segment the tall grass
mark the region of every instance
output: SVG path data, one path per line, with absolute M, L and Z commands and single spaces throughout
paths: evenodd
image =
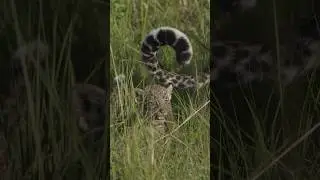
M 135 93 L 135 88 L 142 88 L 149 84 L 156 83 L 151 80 L 144 67 L 141 63 L 140 46 L 145 35 L 154 28 L 162 26 L 171 26 L 180 29 L 190 37 L 195 53 L 191 65 L 184 69 L 184 73 L 194 75 L 209 63 L 209 53 L 208 49 L 210 36 L 209 19 L 209 2 L 196 0 L 188 1 L 166 1 L 145 0 L 139 1 L 119 0 L 113 2 L 111 8 L 111 22 L 110 49 L 111 77 L 121 74 L 125 75 L 125 80 L 118 86 L 113 86 L 113 99 L 111 103 L 110 123 L 111 127 L 111 169 L 112 179 L 209 179 L 209 110 L 208 105 L 209 97 L 208 88 L 204 88 L 199 92 L 174 91 L 173 106 L 175 118 L 170 132 L 166 137 L 170 139 L 170 143 L 164 145 L 161 140 L 154 144 L 147 128 L 148 119 L 141 114 Z M 171 49 L 163 48 L 161 52 L 161 60 L 168 70 L 175 70 L 175 55 Z M 155 145 L 155 164 L 152 163 L 152 149 Z
M 106 54 L 103 46 L 107 41 L 103 27 L 98 23 L 106 18 L 97 7 L 102 7 L 106 10 L 106 4 L 88 1 L 77 2 L 73 1 L 39 1 L 3 1 L 1 8 L 1 21 L 3 26 L 0 33 L 1 38 L 5 48 L 1 49 L 1 65 L 13 64 L 23 71 L 18 72 L 26 88 L 18 89 L 17 94 L 11 94 L 13 98 L 17 98 L 16 112 L 12 114 L 17 116 L 19 120 L 12 122 L 7 113 L 1 113 L 1 126 L 5 126 L 5 134 L 8 145 L 8 169 L 0 178 L 7 179 L 103 179 L 107 178 L 107 167 L 108 157 L 102 143 L 99 152 L 91 152 L 90 147 L 96 147 L 95 143 L 85 144 L 82 135 L 79 133 L 71 106 L 71 89 L 75 82 L 90 82 L 98 85 L 101 75 L 97 73 L 97 69 L 105 59 L 100 59 Z M 2 80 L 4 86 L 10 84 L 15 85 L 17 76 L 6 75 Z M 89 48 L 82 49 L 84 44 L 91 44 L 94 50 L 90 52 Z M 34 46 L 29 42 L 39 42 L 43 42 Z M 9 87 L 6 93 L 6 99 L 10 93 Z M 45 46 L 48 51 L 44 52 L 41 46 Z M 18 58 L 14 57 L 14 52 L 18 53 Z M 4 67 L 9 69 L 13 67 L 8 65 Z M 95 29 L 90 28 L 95 23 Z M 102 77 L 106 79 L 106 73 Z
M 242 88 L 236 88 L 232 90 L 221 92 L 214 92 L 218 103 L 212 104 L 213 108 L 212 115 L 214 119 L 212 125 L 213 129 L 218 131 L 213 138 L 216 143 L 214 153 L 218 153 L 218 156 L 213 167 L 216 171 L 216 179 L 319 179 L 320 175 L 319 170 L 319 97 L 319 78 L 315 75 L 319 73 L 313 73 L 302 78 L 297 78 L 294 83 L 286 87 L 277 82 L 266 82 L 254 84 L 250 87 Z M 293 27 L 297 27 L 302 24 L 297 24 L 287 27 L 291 22 L 292 14 L 298 16 L 303 13 L 303 8 L 293 7 L 282 4 L 277 1 L 266 1 L 260 0 L 260 6 L 255 8 L 253 12 L 245 13 L 239 17 L 232 17 L 232 23 L 236 24 L 230 31 L 230 35 L 234 40 L 249 41 L 261 41 L 267 44 L 274 41 L 275 56 L 278 61 L 280 67 L 281 56 L 280 45 L 286 44 L 285 40 L 293 34 L 297 33 Z M 240 30 L 242 25 L 247 32 L 243 34 Z M 266 27 L 264 31 L 259 31 L 258 27 Z M 290 5 L 294 5 L 299 1 L 295 1 Z M 261 13 L 260 10 L 269 13 Z M 266 23 L 263 19 L 269 19 Z M 298 20 L 294 23 L 301 23 Z M 234 37 L 238 35 L 238 39 Z M 241 19 L 246 21 L 239 21 Z

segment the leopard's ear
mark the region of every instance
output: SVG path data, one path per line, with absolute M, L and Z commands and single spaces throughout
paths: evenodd
M 170 94 L 172 93 L 173 89 L 173 85 L 171 84 L 167 87 L 167 91 L 171 93 Z
M 167 90 L 168 95 L 169 93 L 170 99 L 171 100 L 172 93 L 173 89 L 173 85 L 171 84 L 166 88 Z

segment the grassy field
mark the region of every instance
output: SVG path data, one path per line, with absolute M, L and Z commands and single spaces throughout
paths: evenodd
M 84 141 L 76 126 L 70 106 L 70 88 L 76 82 L 87 82 L 103 87 L 104 79 L 111 79 L 119 75 L 124 75 L 124 81 L 120 84 L 112 83 L 113 92 L 110 113 L 110 149 L 111 179 L 210 179 L 210 156 L 215 160 L 223 160 L 212 166 L 222 174 L 227 174 L 234 179 L 305 179 L 318 180 L 320 175 L 319 132 L 315 133 L 317 127 L 319 131 L 319 81 L 307 82 L 303 79 L 281 91 L 276 87 L 267 83 L 243 91 L 238 89 L 228 92 L 215 92 L 219 100 L 210 103 L 213 108 L 210 115 L 208 86 L 197 91 L 175 90 L 172 100 L 175 119 L 168 137 L 169 143 L 165 144 L 161 141 L 153 141 L 147 128 L 148 119 L 141 114 L 136 97 L 135 88 L 142 88 L 153 83 L 141 62 L 140 46 L 144 36 L 154 28 L 165 26 L 176 27 L 188 35 L 193 46 L 194 54 L 191 64 L 179 72 L 195 75 L 209 65 L 210 51 L 210 3 L 205 0 L 160 0 L 116 0 L 111 3 L 110 24 L 107 19 L 109 15 L 108 4 L 100 1 L 41 1 L 36 0 L 24 1 L 13 1 L 5 0 L 0 9 L 0 51 L 1 97 L 6 97 L 9 93 L 8 84 L 14 82 L 10 73 L 13 64 L 20 66 L 27 87 L 15 95 L 19 100 L 17 106 L 19 121 L 10 121 L 5 111 L 0 112 L 0 166 L 4 165 L 1 158 L 8 158 L 8 166 L 5 173 L 0 170 L 0 179 L 107 179 L 109 172 L 108 166 L 109 154 L 107 143 L 108 135 L 96 143 Z M 285 21 L 291 18 L 291 11 L 285 0 L 278 4 L 278 15 L 270 1 L 266 0 L 256 10 L 257 16 L 248 15 L 236 17 L 230 32 L 232 40 L 238 35 L 240 40 L 250 38 L 272 44 L 279 41 L 278 37 L 290 33 L 286 30 L 276 31 L 286 26 Z M 14 57 L 15 52 L 38 39 L 50 50 L 40 57 L 35 53 L 35 64 L 21 62 Z M 164 46 L 159 53 L 163 65 L 169 70 L 175 70 L 176 64 L 173 50 Z M 221 134 L 210 138 L 216 140 L 221 137 L 225 142 L 218 148 L 210 151 L 210 142 L 209 127 L 215 131 L 222 124 Z M 110 55 L 110 74 L 101 66 Z M 291 6 L 298 9 L 305 0 L 299 0 Z M 248 129 L 250 137 L 240 133 L 240 129 Z M 230 165 L 228 170 L 222 169 L 225 162 Z M 260 23 L 249 23 L 249 19 L 254 19 Z M 110 46 L 107 38 L 110 28 Z M 312 11 L 305 7 L 306 15 Z M 155 150 L 155 161 L 151 151 Z M 228 98 L 231 93 L 233 98 Z
M 154 28 L 162 26 L 170 26 L 178 28 L 189 36 L 193 45 L 194 53 L 191 65 L 185 69 L 183 73 L 194 74 L 204 68 L 209 62 L 209 41 L 210 37 L 209 16 L 209 1 L 190 0 L 192 1 L 174 1 L 166 0 L 162 1 L 150 0 L 135 1 L 125 0 L 118 0 L 112 2 L 111 11 L 111 29 L 110 42 L 111 70 L 112 78 L 120 74 L 125 75 L 125 81 L 120 86 L 120 92 L 114 86 L 116 98 L 110 103 L 112 103 L 110 124 L 111 124 L 111 157 L 112 179 L 209 179 L 209 166 L 210 162 L 209 139 L 209 88 L 205 88 L 198 92 L 174 91 L 173 106 L 175 117 L 175 123 L 169 135 L 170 142 L 164 146 L 160 141 L 154 144 L 146 126 L 148 121 L 139 111 L 135 101 L 134 89 L 143 87 L 152 83 L 141 61 L 140 47 L 144 36 Z M 164 48 L 161 52 L 161 60 L 168 70 L 174 70 L 175 64 L 175 55 L 172 49 Z M 155 163 L 152 163 L 152 150 L 153 144 L 155 149 Z

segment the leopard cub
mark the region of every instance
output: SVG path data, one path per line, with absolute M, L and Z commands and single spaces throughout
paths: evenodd
M 146 86 L 143 90 L 139 89 L 140 90 L 136 90 L 140 96 L 142 105 L 142 111 L 146 118 L 148 118 L 148 119 L 152 126 L 158 133 L 162 134 L 168 131 L 168 124 L 172 120 L 173 116 L 171 100 L 173 88 L 172 84 L 167 87 L 160 85 L 156 84 L 154 85 L 150 85 Z

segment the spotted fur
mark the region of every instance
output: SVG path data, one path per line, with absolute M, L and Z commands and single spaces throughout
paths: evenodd
M 170 27 L 162 27 L 155 29 L 148 33 L 143 41 L 141 49 L 142 56 L 142 60 L 149 72 L 154 78 L 158 80 L 160 84 L 166 87 L 171 85 L 175 88 L 182 88 L 180 89 L 190 88 L 201 87 L 209 82 L 209 74 L 204 74 L 198 77 L 194 77 L 189 75 L 184 75 L 171 72 L 165 70 L 160 66 L 158 58 L 156 56 L 158 51 L 161 46 L 168 45 L 174 49 L 176 54 L 176 60 L 180 66 L 185 65 L 190 63 L 193 53 L 192 47 L 190 41 L 186 35 L 182 32 L 177 29 Z
M 278 78 L 278 73 L 280 73 L 280 79 L 283 85 L 289 85 L 296 79 L 318 68 L 320 63 L 319 59 L 320 45 L 320 41 L 308 38 L 300 38 L 295 41 L 295 45 L 290 49 L 283 46 L 280 47 L 280 68 L 278 68 L 276 53 L 265 45 L 261 44 L 247 44 L 240 42 L 213 42 L 213 64 L 211 68 L 211 82 L 220 87 L 230 87 L 237 86 L 240 84 L 246 84 L 254 82 L 259 82 L 266 80 L 276 81 Z
M 213 55 L 213 63 L 211 69 L 211 81 L 220 86 L 229 87 L 241 84 L 245 84 L 249 83 L 253 81 L 259 81 L 268 76 L 272 70 L 272 58 L 270 54 L 270 50 L 263 45 L 257 44 L 252 45 L 239 42 L 214 42 L 212 51 Z
M 158 133 L 162 134 L 168 131 L 169 129 L 168 125 L 169 121 L 172 122 L 173 115 L 172 110 L 171 99 L 173 88 L 172 84 L 167 87 L 157 84 L 152 85 L 148 85 L 142 89 L 138 88 L 135 88 L 135 101 L 140 112 L 143 117 L 147 119 L 153 129 Z M 114 78 L 114 84 L 118 84 L 113 87 L 110 97 L 111 101 L 110 102 L 111 112 L 112 110 L 111 116 L 116 115 L 116 116 L 111 118 L 113 122 L 118 119 L 118 123 L 123 123 L 122 111 L 124 106 L 131 102 L 127 102 L 125 97 L 128 95 L 125 89 L 126 84 L 125 82 L 125 78 L 122 74 Z
M 162 134 L 168 131 L 168 123 L 172 120 L 173 116 L 171 100 L 173 87 L 170 85 L 166 87 L 159 85 L 149 85 L 144 88 L 144 89 L 140 94 L 142 98 L 143 111 L 145 116 L 150 120 L 151 124 L 157 132 Z

